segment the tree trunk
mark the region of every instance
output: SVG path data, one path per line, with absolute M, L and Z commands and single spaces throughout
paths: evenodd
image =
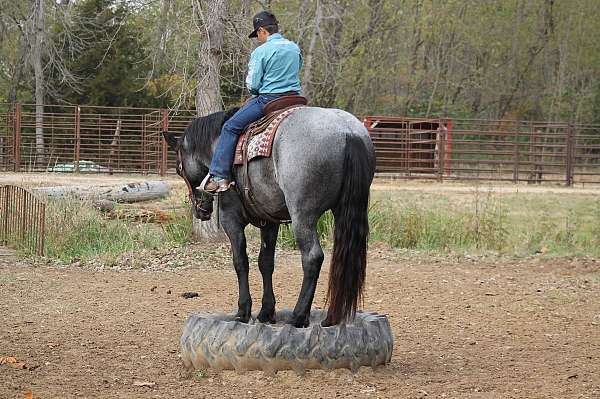
M 161 74 L 165 58 L 166 52 L 168 33 L 168 19 L 172 0 L 162 0 L 161 9 L 158 22 L 157 37 L 156 43 L 154 49 L 152 68 L 149 75 L 150 79 L 159 77 Z
M 207 2 L 204 10 L 197 5 L 195 6 L 204 39 L 200 45 L 198 55 L 198 64 L 197 73 L 198 83 L 196 95 L 196 111 L 199 116 L 217 112 L 222 110 L 222 101 L 220 89 L 220 74 L 221 56 L 224 39 L 224 31 L 225 27 L 223 21 L 226 16 L 228 8 L 228 0 L 216 0 Z
M 316 49 L 317 41 L 320 31 L 320 26 L 322 18 L 322 5 L 320 0 L 317 0 L 316 5 L 315 17 L 314 22 L 314 26 L 308 50 L 306 56 L 306 61 L 303 68 L 304 72 L 302 80 L 302 91 L 304 96 L 310 101 L 314 89 L 312 82 L 312 67 Z
M 9 103 L 13 103 L 17 101 L 18 93 L 18 86 L 20 85 L 21 79 L 27 56 L 27 40 L 24 32 L 22 34 L 19 41 L 19 55 L 18 60 L 15 64 L 12 70 L 11 77 L 11 83 L 9 91 L 8 100 Z
M 200 45 L 198 55 L 198 64 L 197 73 L 198 83 L 196 95 L 196 110 L 199 117 L 223 110 L 220 86 L 220 75 L 221 55 L 224 39 L 224 33 L 225 27 L 223 21 L 227 17 L 228 5 L 228 0 L 214 0 L 207 3 L 203 10 L 198 2 L 194 2 L 195 12 L 199 20 L 198 24 L 203 33 L 204 39 Z M 196 239 L 204 240 L 225 241 L 226 237 L 221 227 L 217 222 L 217 217 L 213 216 L 210 221 L 204 222 L 194 218 L 193 223 L 193 234 Z M 215 207 L 215 212 L 219 211 Z
M 37 162 L 44 162 L 44 147 L 43 124 L 44 102 L 44 82 L 42 62 L 42 53 L 44 42 L 45 19 L 44 14 L 44 0 L 36 0 L 35 13 L 35 38 L 33 52 L 33 63 L 35 79 L 36 122 L 36 144 Z
M 410 108 L 413 102 L 417 97 L 419 89 L 421 77 L 418 77 L 417 65 L 419 56 L 419 51 L 423 43 L 421 25 L 422 24 L 421 15 L 422 4 L 421 0 L 414 1 L 414 17 L 412 37 L 412 47 L 410 56 L 408 78 L 409 76 L 409 82 L 407 86 L 406 100 L 404 106 L 404 115 L 408 115 L 410 112 Z

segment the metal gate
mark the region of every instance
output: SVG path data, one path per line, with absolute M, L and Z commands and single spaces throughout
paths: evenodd
M 43 257 L 44 248 L 45 228 L 45 203 L 39 199 L 29 191 L 21 187 L 10 185 L 0 186 L 0 244 L 26 250 Z
M 166 171 L 167 151 L 166 143 L 162 137 L 162 131 L 168 131 L 168 114 L 166 110 L 158 110 L 144 115 L 144 121 L 142 135 L 143 158 L 142 163 L 142 170 L 144 174 L 153 173 L 157 173 L 164 175 Z

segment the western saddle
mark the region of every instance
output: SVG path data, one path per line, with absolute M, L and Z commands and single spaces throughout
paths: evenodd
M 270 156 L 271 152 L 271 148 L 276 131 L 279 124 L 294 108 L 307 105 L 307 98 L 297 95 L 284 95 L 266 104 L 263 108 L 265 116 L 249 125 L 242 134 L 237 142 L 234 165 L 240 167 L 241 175 L 240 182 L 238 182 L 238 188 L 245 206 L 250 216 L 252 223 L 258 226 L 264 226 L 267 222 L 276 223 L 285 223 L 289 222 L 289 215 L 284 219 L 276 218 L 270 215 L 266 212 L 255 202 L 251 187 L 251 183 L 248 172 L 248 168 L 249 158 L 248 149 L 251 138 L 260 134 L 265 134 L 261 148 L 265 152 L 260 156 Z

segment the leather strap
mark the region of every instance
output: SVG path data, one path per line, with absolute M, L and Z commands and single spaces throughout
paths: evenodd
M 273 217 L 257 205 L 254 198 L 251 187 L 251 183 L 248 170 L 249 161 L 248 160 L 248 144 L 249 140 L 246 140 L 243 144 L 242 150 L 243 162 L 241 166 L 243 186 L 241 184 L 241 194 L 238 190 L 242 198 L 242 201 L 247 211 L 252 224 L 258 227 L 262 227 L 269 223 L 281 224 L 292 222 L 288 219 L 284 219 L 284 220 Z

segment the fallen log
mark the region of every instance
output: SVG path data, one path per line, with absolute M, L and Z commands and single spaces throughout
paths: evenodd
M 98 200 L 105 200 L 122 203 L 131 203 L 157 199 L 162 198 L 168 195 L 170 190 L 169 184 L 165 181 L 145 181 L 116 186 L 68 186 L 46 187 L 36 188 L 35 191 L 40 194 L 55 198 L 63 198 L 68 197 L 81 199 Z
M 125 208 L 116 208 L 105 213 L 105 216 L 109 219 L 115 219 L 133 222 L 135 222 L 165 224 L 170 222 L 172 218 L 167 212 L 157 209 L 149 209 L 129 207 Z

